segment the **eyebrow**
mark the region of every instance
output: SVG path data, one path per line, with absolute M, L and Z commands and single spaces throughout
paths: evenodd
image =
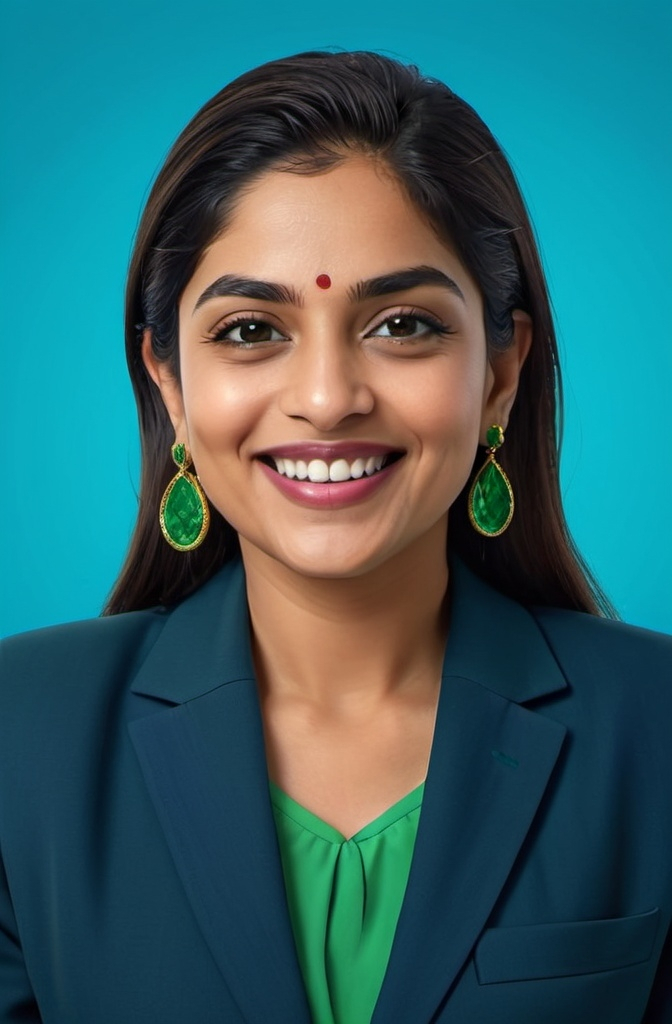
M 248 278 L 241 275 L 227 274 L 222 276 L 209 285 L 197 300 L 192 315 L 206 302 L 216 297 L 239 296 L 265 301 L 300 306 L 304 305 L 301 297 L 292 287 L 270 282 Z
M 463 292 L 455 281 L 441 270 L 430 266 L 419 266 L 389 273 L 372 279 L 357 282 L 348 292 L 351 301 L 361 301 L 370 298 L 383 296 L 395 292 L 407 290 L 424 285 L 438 285 L 446 288 L 456 295 L 464 302 L 465 298 Z
M 348 296 L 351 302 L 359 302 L 372 298 L 407 290 L 424 285 L 437 285 L 447 289 L 464 301 L 465 297 L 458 284 L 444 272 L 436 268 L 424 265 L 391 272 L 374 278 L 360 281 L 348 289 Z M 299 307 L 303 307 L 303 296 L 290 286 L 227 273 L 211 283 L 199 297 L 194 307 L 193 314 L 206 302 L 217 297 L 238 296 L 282 304 L 291 304 Z

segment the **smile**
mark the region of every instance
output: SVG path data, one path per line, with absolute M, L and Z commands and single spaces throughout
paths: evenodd
M 372 455 L 368 457 L 358 457 L 351 461 L 341 458 L 337 458 L 331 461 L 315 458 L 309 461 L 278 457 L 269 457 L 270 462 L 277 473 L 290 479 L 307 480 L 313 483 L 340 483 L 372 476 L 401 457 L 401 453 L 390 453 L 385 455 Z
M 270 483 L 288 499 L 309 508 L 327 510 L 331 512 L 367 501 L 380 491 L 396 473 L 407 452 L 376 443 L 349 442 L 327 444 L 311 443 L 283 445 L 257 454 L 258 465 Z

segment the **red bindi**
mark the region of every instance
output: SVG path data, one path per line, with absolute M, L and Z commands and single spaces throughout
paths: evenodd
M 331 285 L 331 280 L 328 274 L 320 274 L 316 279 L 317 286 L 323 289 L 328 289 Z

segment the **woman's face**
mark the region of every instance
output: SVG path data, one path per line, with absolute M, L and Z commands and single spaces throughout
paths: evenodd
M 262 553 L 309 576 L 344 577 L 362 575 L 430 537 L 444 549 L 448 510 L 465 484 L 479 443 L 492 423 L 506 424 L 529 334 L 525 314 L 516 315 L 516 341 L 507 354 L 488 360 L 480 291 L 455 254 L 436 235 L 382 165 L 364 157 L 352 157 L 330 171 L 311 176 L 278 171 L 268 172 L 241 196 L 227 229 L 205 252 L 179 303 L 180 383 L 152 359 L 147 337 L 144 349 L 148 369 L 161 388 L 178 440 L 187 442 L 207 497 L 240 534 L 244 554 Z

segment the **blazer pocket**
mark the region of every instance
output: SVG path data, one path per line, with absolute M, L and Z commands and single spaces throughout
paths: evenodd
M 486 931 L 477 945 L 474 958 L 478 982 L 483 985 L 504 982 L 530 980 L 587 974 L 624 968 L 646 961 L 651 956 L 657 929 L 659 912 L 657 908 L 646 913 L 622 918 L 490 929 Z

